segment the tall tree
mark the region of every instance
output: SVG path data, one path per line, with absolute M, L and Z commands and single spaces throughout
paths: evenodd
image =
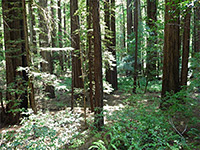
M 120 29 L 122 32 L 122 36 L 120 36 L 121 38 L 121 44 L 122 42 L 121 47 L 123 50 L 126 46 L 125 37 L 126 36 L 125 29 L 125 14 L 124 10 L 125 12 L 124 7 L 123 0 L 121 0 L 121 8 L 122 14 L 120 16 L 121 24 L 120 22 L 121 26 L 120 24 Z
M 127 40 L 129 40 L 130 40 L 131 33 L 133 32 L 133 27 L 132 29 L 133 24 L 132 13 L 132 0 L 127 0 Z M 129 53 L 131 51 L 130 48 L 130 42 L 128 41 L 127 46 L 127 52 Z
M 116 60 L 117 62 L 116 53 L 116 26 L 115 22 L 116 24 L 115 19 L 115 0 L 111 0 L 111 51 L 113 56 L 115 60 L 113 63 L 114 63 L 114 65 L 111 70 L 112 74 L 111 72 L 112 75 L 111 80 L 112 78 L 111 82 L 112 86 L 116 91 L 118 89 L 117 76 L 117 64 Z
M 57 5 L 58 3 L 58 21 L 59 19 L 58 26 L 58 37 L 59 47 L 62 48 L 63 47 L 62 34 L 62 22 L 61 7 L 61 0 L 58 0 Z M 63 57 L 63 53 L 61 50 L 59 53 L 59 60 L 62 72 L 64 69 Z
M 162 90 L 161 94 L 163 98 L 166 96 L 166 92 L 171 92 L 175 93 L 179 91 L 180 90 L 179 73 L 179 61 L 180 41 L 180 36 L 179 31 L 180 33 L 180 28 L 179 9 L 177 9 L 179 2 L 180 1 L 174 0 L 165 0 L 165 15 L 164 42 L 164 54 L 163 71 L 162 86 Z M 165 105 L 165 101 L 164 98 L 160 105 L 161 109 L 165 109 L 168 105 Z
M 37 54 L 37 52 L 36 45 L 37 47 L 36 38 L 36 31 L 34 29 L 35 24 L 36 26 L 35 17 L 33 6 L 33 1 L 31 1 L 28 3 L 29 9 L 28 8 L 29 12 L 29 17 L 30 15 L 29 23 L 30 37 L 30 45 L 33 50 L 33 53 L 36 54 Z
M 149 36 L 147 40 L 147 65 L 146 69 L 147 79 L 147 85 L 149 80 L 150 81 L 154 79 L 156 75 L 156 68 L 157 54 L 155 44 L 156 46 L 157 40 L 157 35 L 156 30 L 157 30 L 156 26 L 157 16 L 157 0 L 147 0 L 147 25 L 149 28 Z
M 105 0 L 104 3 L 104 12 L 105 16 L 104 14 L 105 29 L 105 43 L 106 51 L 110 52 L 110 0 Z M 107 61 L 106 64 L 106 73 L 105 71 L 106 77 L 106 82 L 107 80 L 110 84 L 111 80 L 111 67 L 109 63 Z
M 197 1 L 195 1 L 194 14 L 194 28 L 193 41 L 193 45 L 194 53 L 200 52 L 200 3 Z
M 184 23 L 183 26 L 183 45 L 182 56 L 182 60 L 181 77 L 181 85 L 184 86 L 182 85 L 187 85 L 188 69 L 188 61 L 189 57 L 190 41 L 190 24 L 191 12 L 190 12 L 191 10 L 189 6 L 187 9 L 186 7 L 186 11 L 183 22 Z
M 96 9 L 93 9 L 93 23 L 94 41 L 94 63 L 95 61 L 94 70 L 95 88 L 95 107 L 96 105 L 95 112 L 95 125 L 96 127 L 99 131 L 102 130 L 102 126 L 104 125 L 103 108 L 103 90 L 102 73 L 102 57 L 101 40 L 100 24 L 99 9 L 99 0 L 91 0 L 92 2 L 92 7 Z
M 87 37 L 88 43 L 87 41 L 88 45 L 88 56 L 89 60 L 88 64 L 89 70 L 89 94 L 91 109 L 92 112 L 94 112 L 94 102 L 93 104 L 94 95 L 93 91 L 94 85 L 93 86 L 94 78 L 94 53 L 92 49 L 93 45 L 93 41 L 92 36 L 93 35 L 92 28 L 92 9 L 91 0 L 87 0 L 87 10 L 88 14 L 87 18 L 88 30 Z
M 49 28 L 48 24 L 46 20 L 48 20 L 49 19 L 45 18 L 46 16 L 45 14 L 47 10 L 47 0 L 39 0 L 39 3 L 41 7 L 42 7 L 44 11 L 40 12 L 39 15 L 39 22 L 40 32 L 39 37 L 40 41 L 39 43 L 40 47 L 44 47 L 45 48 L 50 47 L 50 40 L 48 36 L 50 31 Z M 42 70 L 43 72 L 52 73 L 52 66 L 53 68 L 52 61 L 52 56 L 50 51 L 43 50 L 42 52 L 41 50 L 41 54 L 43 58 L 46 62 L 43 62 L 41 65 Z M 47 84 L 45 88 L 46 93 L 47 91 L 47 96 L 51 98 L 55 98 L 55 95 L 54 86 L 50 85 Z
M 72 53 L 72 63 L 73 61 L 72 69 L 72 73 L 74 76 L 73 87 L 78 88 L 83 88 L 84 85 L 83 84 L 81 69 L 80 51 L 80 37 L 79 32 L 76 31 L 80 29 L 79 20 L 79 16 L 75 14 L 78 9 L 78 0 L 70 0 L 70 6 L 71 24 L 71 47 L 75 48 L 74 49 Z
M 25 1 L 9 0 L 3 0 L 2 2 L 4 25 L 4 38 L 6 54 L 6 76 L 7 88 L 6 99 L 8 102 L 6 106 L 6 112 L 4 112 L 4 116 L 1 118 L 4 123 L 9 124 L 14 124 L 18 122 L 20 117 L 20 112 L 16 110 L 20 108 L 28 109 L 28 92 L 27 90 L 28 88 L 26 83 L 29 81 L 28 76 L 26 72 L 24 71 L 18 71 L 17 68 L 21 66 L 24 67 L 28 67 L 28 58 L 27 41 L 28 43 L 27 36 L 27 29 L 26 25 L 25 10 L 26 12 L 25 5 Z M 11 92 L 14 91 L 16 92 Z
M 1 48 L 0 53 L 0 57 L 3 57 L 3 44 L 1 38 L 2 40 L 2 34 L 3 36 L 2 31 L 1 29 L 0 32 L 0 50 Z M 2 16 L 0 14 L 0 28 L 4 27 L 2 25 Z M 1 7 L 1 6 L 0 5 L 0 7 Z
M 139 13 L 138 8 L 139 10 L 138 6 L 139 4 L 139 0 L 135 0 L 134 5 L 134 26 L 135 42 L 135 48 L 134 63 L 134 78 L 133 76 L 134 80 L 133 89 L 133 93 L 136 93 L 136 89 L 137 81 L 138 71 L 137 66 L 138 66 L 137 62 L 138 48 L 138 27 L 139 17 Z
M 55 48 L 57 43 L 56 34 L 56 26 L 55 21 L 56 23 L 55 19 L 56 11 L 54 7 L 55 3 L 54 5 L 54 0 L 51 0 L 51 21 L 52 19 L 51 28 L 51 46 Z

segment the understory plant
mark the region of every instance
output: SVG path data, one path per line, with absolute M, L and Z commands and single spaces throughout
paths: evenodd
M 63 110 L 53 114 L 49 112 L 44 113 L 40 112 L 37 115 L 28 113 L 25 114 L 30 116 L 27 118 L 22 119 L 21 124 L 21 126 L 15 126 L 9 129 L 3 131 L 0 135 L 0 149 L 4 150 L 11 149 L 36 149 L 40 150 L 53 149 L 58 149 L 60 148 L 67 143 L 70 144 L 74 139 L 72 140 L 73 135 L 78 134 L 82 119 L 78 113 L 72 113 L 67 110 Z
M 169 114 L 173 112 L 172 110 L 168 111 L 168 114 L 159 109 L 157 103 L 149 105 L 144 104 L 141 100 L 134 100 L 134 105 L 129 105 L 133 103 L 129 103 L 126 107 L 111 114 L 106 116 L 110 124 L 106 125 L 105 129 L 106 133 L 105 132 L 103 142 L 98 142 L 94 143 L 93 147 L 103 146 L 107 148 L 105 149 L 111 150 L 115 149 L 116 150 L 130 150 L 153 149 L 151 150 L 160 149 L 170 149 L 174 150 L 183 149 L 194 149 L 198 146 L 192 143 L 191 142 L 191 138 L 198 138 L 197 134 L 200 133 L 194 128 L 190 128 L 186 129 L 188 134 L 185 134 L 181 132 L 178 132 L 179 130 L 175 122 Z M 190 132 L 193 136 L 189 135 Z M 174 109 L 173 107 L 169 109 Z M 131 101 L 131 99 L 128 100 Z

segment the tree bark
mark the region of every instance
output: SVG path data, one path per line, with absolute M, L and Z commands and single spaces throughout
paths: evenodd
M 127 40 L 129 40 L 132 38 L 130 38 L 132 31 L 133 33 L 133 27 L 132 29 L 133 24 L 132 13 L 132 6 L 131 2 L 133 2 L 131 0 L 127 0 Z M 127 52 L 130 53 L 131 52 L 130 43 L 129 41 L 128 41 L 127 46 Z
M 7 99 L 8 103 L 6 106 L 6 111 L 5 116 L 3 116 L 1 121 L 2 121 L 6 124 L 15 124 L 19 122 L 20 115 L 20 111 L 16 109 L 22 108 L 27 109 L 28 107 L 28 88 L 26 82 L 28 82 L 28 76 L 25 71 L 17 71 L 17 68 L 21 66 L 24 67 L 28 67 L 26 45 L 25 41 L 27 41 L 26 36 L 25 30 L 26 28 L 24 26 L 26 21 L 27 21 L 24 15 L 23 4 L 26 1 L 8 0 L 3 0 L 2 2 L 4 25 L 4 38 L 6 54 L 6 80 L 7 84 L 6 101 Z M 16 92 L 11 92 L 14 91 Z
M 57 45 L 56 33 L 57 31 L 56 32 L 56 28 L 57 30 L 55 22 L 56 17 L 55 19 L 56 11 L 54 8 L 54 4 L 55 6 L 54 1 L 55 0 L 51 0 L 51 17 L 52 21 L 51 26 L 52 30 L 51 31 L 51 46 L 55 48 Z
M 165 7 L 166 5 L 165 12 L 165 16 L 164 43 L 164 58 L 163 71 L 162 86 L 162 90 L 161 95 L 163 99 L 160 105 L 161 109 L 165 109 L 169 106 L 165 104 L 166 100 L 164 100 L 164 96 L 165 97 L 167 92 L 177 93 L 180 89 L 179 74 L 179 65 L 180 37 L 180 27 L 179 10 L 177 9 L 179 2 L 180 1 L 172 0 L 165 0 Z M 175 13 L 170 13 L 170 12 L 174 12 Z
M 110 43 L 111 45 L 110 39 L 111 41 L 110 36 L 111 36 L 110 33 L 111 28 L 110 17 L 110 0 L 105 0 L 104 3 L 104 12 L 105 16 L 104 14 L 105 30 L 105 43 L 106 51 L 111 52 L 111 47 Z M 106 69 L 105 73 L 106 81 L 108 81 L 111 85 L 112 83 L 112 73 L 110 64 L 106 62 Z
M 100 23 L 99 10 L 99 0 L 91 0 L 92 2 L 93 9 L 93 23 L 94 41 L 94 59 L 95 63 L 94 70 L 95 88 L 95 107 L 96 105 L 95 112 L 95 126 L 99 131 L 102 130 L 102 126 L 104 125 L 103 108 L 103 90 L 102 73 L 102 58 L 101 41 Z
M 36 45 L 37 47 L 36 38 L 36 31 L 34 29 L 35 24 L 36 26 L 34 11 L 33 6 L 32 8 L 33 3 L 31 0 L 28 4 L 29 8 L 28 11 L 29 9 L 30 20 L 29 18 L 29 23 L 30 37 L 30 45 L 33 50 L 33 53 L 36 54 L 37 54 L 37 52 Z
M 23 53 L 26 54 L 24 58 L 22 55 L 22 62 L 24 62 L 26 63 L 23 63 L 23 67 L 30 67 L 31 65 L 30 50 L 29 45 L 28 34 L 27 17 L 26 8 L 26 4 L 25 0 L 22 0 L 23 17 L 23 25 L 24 29 L 23 32 L 22 37 L 24 40 Z M 23 76 L 26 82 L 24 85 L 24 87 L 27 87 L 26 96 L 27 94 L 26 98 L 27 96 L 27 101 L 24 106 L 22 105 L 25 109 L 27 107 L 28 109 L 28 99 L 29 99 L 31 107 L 34 113 L 37 113 L 35 100 L 35 96 L 33 81 L 32 77 L 28 76 L 27 72 L 25 71 L 23 71 Z M 25 84 L 28 83 L 28 86 Z M 36 36 L 35 33 L 34 36 Z M 36 40 L 35 37 L 34 40 Z M 29 88 L 30 92 L 28 90 Z
M 183 36 L 183 44 L 182 59 L 181 77 L 181 84 L 182 86 L 187 85 L 188 73 L 188 61 L 189 57 L 190 41 L 190 24 L 191 12 L 190 14 L 191 9 L 189 8 L 187 8 L 185 18 L 184 16 L 183 24 L 184 22 L 183 27 L 183 31 L 184 29 Z
M 81 69 L 80 51 L 80 37 L 79 33 L 75 32 L 80 29 L 79 22 L 79 16 L 77 15 L 75 15 L 75 13 L 78 9 L 78 1 L 76 0 L 70 0 L 70 6 L 71 24 L 71 47 L 75 48 L 74 49 L 72 55 L 72 61 L 73 63 L 72 68 L 72 72 L 74 75 L 74 83 L 73 87 L 78 88 L 83 88 L 84 85 L 83 84 Z
M 135 41 L 135 48 L 134 63 L 134 78 L 133 76 L 134 80 L 133 89 L 133 93 L 136 93 L 137 79 L 138 74 L 137 67 L 138 64 L 137 63 L 138 47 L 138 21 L 139 23 L 138 19 L 139 21 L 138 12 L 139 14 L 138 10 L 138 6 L 139 2 L 138 1 L 140 0 L 135 0 L 134 7 L 135 5 L 134 12 L 134 25 Z
M 156 50 L 157 50 L 155 46 L 157 42 L 156 24 L 157 18 L 157 0 L 147 0 L 147 25 L 149 28 L 149 38 L 147 40 L 147 65 L 146 70 L 147 78 L 147 82 L 153 80 L 156 76 L 156 68 L 157 54 Z
M 61 9 L 61 0 L 58 0 L 58 21 L 59 19 L 58 26 L 58 37 L 59 47 L 62 48 L 63 47 L 63 43 L 62 39 L 63 41 L 62 36 L 62 24 Z M 59 61 L 61 69 L 61 73 L 64 69 L 64 66 L 63 59 L 64 61 L 63 57 L 63 53 L 61 50 L 59 53 Z
M 88 46 L 88 56 L 89 60 L 88 64 L 89 70 L 89 94 L 91 109 L 92 112 L 94 112 L 94 101 L 93 103 L 94 97 L 93 89 L 94 85 L 93 86 L 94 78 L 94 53 L 92 49 L 93 45 L 92 36 L 93 36 L 92 27 L 92 8 L 93 10 L 91 3 L 91 1 L 89 0 L 87 0 L 87 10 L 88 14 L 87 18 L 88 28 L 87 38 L 88 42 L 87 40 Z
M 116 32 L 115 17 L 115 0 L 111 0 L 111 31 L 112 35 L 111 40 L 111 50 L 112 54 L 115 59 L 113 68 L 111 70 L 112 74 L 111 72 L 112 75 L 111 80 L 112 87 L 116 90 L 118 89 L 117 76 L 117 64 L 116 49 Z
M 197 0 L 195 3 L 194 12 L 194 31 L 193 40 L 194 38 L 193 45 L 194 53 L 200 52 L 200 4 Z

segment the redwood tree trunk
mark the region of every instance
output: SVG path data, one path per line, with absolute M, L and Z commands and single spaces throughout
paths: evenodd
M 112 54 L 115 59 L 115 62 L 113 62 L 114 64 L 113 68 L 111 70 L 112 73 L 111 80 L 112 87 L 116 90 L 118 89 L 117 76 L 117 65 L 116 50 L 116 32 L 115 17 L 115 0 L 111 0 L 111 31 L 112 35 L 111 40 L 111 48 Z
M 131 33 L 133 32 L 133 27 L 132 29 L 133 24 L 132 13 L 132 3 L 131 5 L 132 0 L 127 0 L 127 40 L 129 40 L 130 40 Z M 127 46 L 127 52 L 130 53 L 131 51 L 130 46 L 130 42 L 128 41 Z
M 110 0 L 105 0 L 104 3 L 104 12 L 105 16 L 104 14 L 105 29 L 105 43 L 106 51 L 111 52 L 110 43 L 111 45 L 110 39 L 111 41 L 110 36 Z M 111 81 L 112 75 L 111 68 L 110 64 L 106 63 L 106 69 L 105 73 L 106 81 L 108 81 L 111 85 Z
M 87 41 L 88 39 L 88 56 L 89 60 L 88 64 L 89 70 L 89 94 L 91 109 L 92 112 L 94 112 L 94 105 L 93 101 L 94 97 L 93 89 L 94 85 L 93 86 L 94 78 L 94 53 L 92 49 L 93 45 L 92 37 L 93 33 L 91 30 L 92 28 L 92 8 L 91 1 L 89 0 L 87 0 L 87 11 L 89 14 L 87 18 L 88 28 Z
M 184 29 L 183 36 L 183 44 L 182 59 L 181 77 L 181 85 L 184 86 L 182 85 L 187 85 L 188 69 L 188 61 L 189 57 L 190 41 L 190 21 L 191 15 L 190 10 L 191 12 L 190 8 L 187 8 L 187 13 L 185 17 L 183 23 L 184 21 L 183 29 L 184 27 L 183 31 Z
M 179 10 L 177 9 L 179 2 L 180 1 L 172 0 L 165 0 L 165 7 L 166 5 L 165 12 L 165 16 L 164 43 L 164 60 L 163 69 L 162 88 L 162 94 L 161 92 L 162 98 L 164 98 L 166 96 L 166 92 L 170 92 L 175 93 L 179 91 L 180 90 L 179 73 L 179 60 L 180 40 L 180 36 L 179 32 L 180 32 Z M 169 105 L 165 105 L 165 100 L 163 99 L 163 101 L 161 103 L 161 109 L 165 109 Z M 170 12 L 174 12 L 175 13 L 170 13 Z
M 194 53 L 200 52 L 200 4 L 197 0 L 195 3 L 194 14 L 194 32 L 193 39 L 194 39 L 193 43 Z
M 93 10 L 93 23 L 94 41 L 94 59 L 95 63 L 94 68 L 95 89 L 95 107 L 96 105 L 95 112 L 95 125 L 96 127 L 99 131 L 102 130 L 102 126 L 104 125 L 103 108 L 103 90 L 102 73 L 102 58 L 101 41 L 100 23 L 99 10 L 99 0 L 92 0 L 92 5 L 94 9 Z
M 138 72 L 137 69 L 137 63 L 138 47 L 138 21 L 139 23 L 138 19 L 139 21 L 138 12 L 139 14 L 138 10 L 138 6 L 139 2 L 138 1 L 140 0 L 135 0 L 134 7 L 135 5 L 134 12 L 134 25 L 135 41 L 135 48 L 134 63 L 134 78 L 133 76 L 134 80 L 133 89 L 133 93 L 136 93 L 137 79 Z
M 62 24 L 61 9 L 61 0 L 58 0 L 57 5 L 58 3 L 58 21 L 59 19 L 58 26 L 58 39 L 59 47 L 62 48 L 63 47 L 62 36 Z M 64 69 L 63 57 L 63 53 L 61 50 L 59 53 L 59 61 L 61 69 L 61 73 Z
M 147 40 L 147 65 L 146 70 L 147 78 L 147 82 L 153 80 L 156 76 L 156 68 L 157 54 L 156 50 L 157 50 L 155 46 L 157 42 L 157 38 L 156 37 L 157 35 L 156 30 L 157 12 L 157 0 L 147 0 L 147 25 L 149 28 L 149 38 Z
M 74 75 L 73 87 L 78 88 L 83 88 L 84 85 L 83 84 L 81 69 L 80 51 L 80 37 L 79 33 L 75 32 L 76 31 L 80 28 L 79 23 L 79 16 L 77 15 L 75 15 L 75 13 L 78 9 L 78 0 L 70 0 L 70 6 L 71 24 L 71 47 L 75 48 L 74 49 L 72 55 L 72 61 L 73 63 L 72 68 L 72 72 Z
M 2 3 L 3 12 L 4 26 L 4 38 L 6 54 L 6 77 L 7 87 L 6 100 L 10 102 L 6 105 L 6 113 L 5 111 L 6 116 L 3 116 L 2 120 L 1 121 L 6 124 L 14 124 L 18 122 L 20 117 L 20 112 L 18 111 L 15 112 L 16 109 L 23 108 L 27 109 L 28 107 L 28 92 L 27 90 L 28 88 L 26 83 L 28 82 L 28 77 L 25 71 L 17 71 L 17 68 L 21 66 L 26 67 L 28 67 L 27 63 L 28 63 L 26 58 L 27 54 L 25 42 L 27 37 L 25 37 L 25 30 L 24 26 L 26 21 L 23 14 L 23 8 L 22 1 L 24 4 L 24 1 L 10 0 L 3 0 Z M 16 92 L 10 92 L 11 90 L 12 89 Z

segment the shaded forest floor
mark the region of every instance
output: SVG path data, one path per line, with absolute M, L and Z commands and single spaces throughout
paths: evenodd
M 50 149 L 54 146 L 54 149 L 69 149 L 85 150 L 95 144 L 92 143 L 99 140 L 112 142 L 111 138 L 116 139 L 110 136 L 115 134 L 115 125 L 117 128 L 125 126 L 129 124 L 136 130 L 142 123 L 138 124 L 139 120 L 147 119 L 143 133 L 145 136 L 145 134 L 151 138 L 150 129 L 156 132 L 158 130 L 156 125 L 168 120 L 170 125 L 169 129 L 173 130 L 173 135 L 170 136 L 178 135 L 180 131 L 181 133 L 180 137 L 190 137 L 186 142 L 193 143 L 198 146 L 200 142 L 200 135 L 194 135 L 200 133 L 200 122 L 196 121 L 194 124 L 190 122 L 188 116 L 181 118 L 177 116 L 173 116 L 172 119 L 166 120 L 166 118 L 158 118 L 163 115 L 157 113 L 159 110 L 160 92 L 149 92 L 145 94 L 141 93 L 132 95 L 123 88 L 123 89 L 116 91 L 111 94 L 104 94 L 104 104 L 105 126 L 106 127 L 104 131 L 100 133 L 94 132 L 93 120 L 94 116 L 89 107 L 89 101 L 87 101 L 87 110 L 86 114 L 87 122 L 85 125 L 83 103 L 79 101 L 75 103 L 74 111 L 73 114 L 70 110 L 71 97 L 69 92 L 57 91 L 56 98 L 47 100 L 41 99 L 39 95 L 35 95 L 38 100 L 38 109 L 40 110 L 37 116 L 31 113 L 29 119 L 25 119 L 22 121 L 22 125 L 12 126 L 0 129 L 0 149 L 6 149 L 10 148 L 23 149 L 35 148 L 42 149 Z M 198 99 L 198 106 L 192 111 L 193 117 L 200 118 L 200 99 Z M 130 132 L 134 129 L 128 126 L 116 135 Z M 196 129 L 191 137 L 187 133 L 192 129 Z M 113 147 L 107 147 L 108 143 L 102 144 L 109 149 L 113 149 Z M 183 146 L 179 142 L 180 150 Z M 173 145 L 172 139 L 169 144 Z M 194 98 L 199 97 L 198 94 Z M 118 117 L 122 115 L 122 118 Z M 139 133 L 133 133 L 137 135 Z M 122 140 L 121 144 L 124 144 Z M 125 147 L 120 149 L 126 149 Z M 108 132 L 109 136 L 107 136 Z

